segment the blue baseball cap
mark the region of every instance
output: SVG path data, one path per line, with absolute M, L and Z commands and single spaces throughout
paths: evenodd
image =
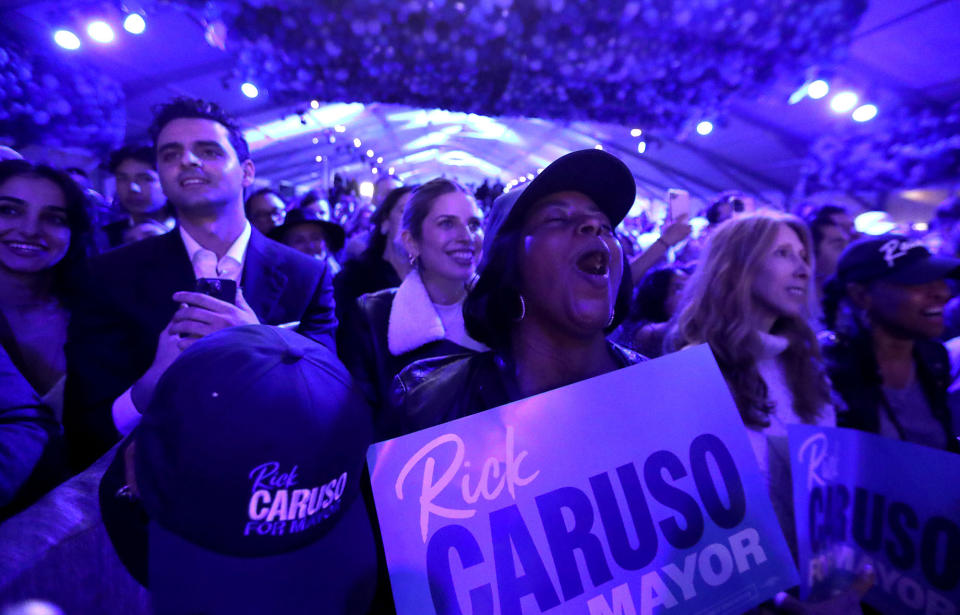
M 148 585 L 155 613 L 231 613 L 298 612 L 322 605 L 325 613 L 363 613 L 368 609 L 376 584 L 376 547 L 361 491 L 365 450 L 372 441 L 371 413 L 341 362 L 326 348 L 294 332 L 256 324 L 227 329 L 199 340 L 179 357 L 164 374 L 135 434 L 135 477 L 146 521 Z

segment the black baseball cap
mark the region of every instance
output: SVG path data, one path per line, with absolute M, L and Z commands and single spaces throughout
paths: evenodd
M 923 243 L 898 234 L 886 234 L 881 236 L 862 239 L 850 244 L 841 255 L 838 264 L 836 279 L 839 283 L 882 281 L 903 285 L 915 285 L 946 278 L 960 278 L 960 259 L 932 255 Z
M 558 192 L 573 191 L 582 193 L 589 197 L 611 221 L 612 226 L 616 227 L 626 216 L 633 205 L 636 195 L 636 185 L 631 171 L 620 159 L 602 150 L 590 149 L 571 152 L 559 158 L 550 164 L 521 190 L 517 188 L 501 195 L 494 201 L 487 223 L 485 253 L 489 244 L 499 234 L 519 228 L 530 208 L 544 197 Z

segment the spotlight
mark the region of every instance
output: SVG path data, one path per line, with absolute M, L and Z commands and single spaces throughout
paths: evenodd
M 314 109 L 319 109 L 320 105 L 319 101 L 317 100 L 312 100 L 310 103 L 311 108 Z
M 378 173 L 378 168 L 374 167 L 371 170 L 373 175 Z
M 104 44 L 113 42 L 115 35 L 110 25 L 104 21 L 98 20 L 88 24 L 87 29 L 87 33 L 90 38 L 96 42 Z
M 366 149 L 366 156 L 369 158 L 373 158 L 374 156 L 374 152 L 372 149 L 368 149 L 367 151 Z
M 319 143 L 319 138 L 315 137 L 312 139 L 312 143 L 315 145 Z
M 856 107 L 859 99 L 856 93 L 849 91 L 844 91 L 835 95 L 830 102 L 830 106 L 833 111 L 837 113 L 845 113 L 849 112 Z
M 642 135 L 642 130 L 638 128 L 635 128 L 630 131 L 631 136 L 634 137 L 638 137 Z
M 534 175 L 533 173 L 528 173 L 525 177 L 529 180 L 533 180 L 535 176 Z
M 353 143 L 353 145 L 357 148 L 361 147 L 361 140 L 358 138 L 354 138 Z
M 878 110 L 876 106 L 872 104 L 865 104 L 855 109 L 852 115 L 852 120 L 859 122 L 866 122 L 876 117 Z
M 323 157 L 322 155 L 318 155 L 315 157 L 315 161 L 317 162 L 321 162 L 323 161 Z
M 704 120 L 698 123 L 696 127 L 696 132 L 702 136 L 708 135 L 713 131 L 714 125 L 709 121 Z
M 603 151 L 603 145 L 598 143 L 594 147 L 594 149 Z
M 368 198 L 372 197 L 374 193 L 374 186 L 372 182 L 366 181 L 362 181 L 359 185 L 358 191 L 360 196 Z
M 141 34 L 145 31 L 146 25 L 144 18 L 138 13 L 129 13 L 123 22 L 123 28 L 129 33 L 137 35 Z
M 377 157 L 376 161 L 377 161 L 378 164 L 382 164 L 384 159 L 383 159 L 382 155 L 381 157 Z
M 257 87 L 253 83 L 249 82 L 244 82 L 241 86 L 241 90 L 244 95 L 249 98 L 255 98 L 259 95 L 259 91 Z
M 647 145 L 645 141 L 640 141 L 638 144 L 637 149 L 638 153 L 643 154 L 645 153 L 646 149 L 646 145 Z
M 75 50 L 80 48 L 81 42 L 77 35 L 69 30 L 62 29 L 55 31 L 53 38 L 57 45 L 66 50 Z
M 332 134 L 328 136 L 328 141 L 331 145 L 332 144 L 336 143 L 336 137 Z
M 826 81 L 819 79 L 809 84 L 807 88 L 807 95 L 813 99 L 821 99 L 829 93 L 829 85 Z
M 394 175 L 395 173 L 395 168 L 393 167 L 389 167 L 388 172 L 389 175 Z
M 345 126 L 341 125 L 336 125 L 334 129 L 336 132 L 341 133 L 345 132 L 346 128 Z

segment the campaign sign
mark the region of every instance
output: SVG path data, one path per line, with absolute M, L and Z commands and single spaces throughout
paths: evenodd
M 704 345 L 372 446 L 368 452 L 372 486 L 398 614 L 432 613 L 480 615 L 534 613 L 601 615 L 633 615 L 665 612 L 739 614 L 799 581 L 737 410 L 709 349 Z
M 853 430 L 799 425 L 790 427 L 789 435 L 801 582 L 801 596 L 816 600 L 828 596 L 833 590 L 847 587 L 866 564 L 873 567 L 877 581 L 863 600 L 886 614 L 960 615 L 960 455 Z

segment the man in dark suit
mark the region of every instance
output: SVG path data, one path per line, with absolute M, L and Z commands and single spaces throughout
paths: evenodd
M 163 236 L 151 237 L 100 256 L 92 264 L 83 294 L 74 309 L 68 333 L 64 427 L 73 467 L 81 470 L 134 428 L 161 375 L 181 351 L 197 340 L 223 328 L 245 324 L 281 324 L 298 322 L 297 331 L 334 350 L 335 317 L 331 277 L 326 264 L 266 238 L 244 218 L 243 190 L 253 182 L 254 166 L 240 128 L 217 105 L 189 99 L 179 99 L 159 109 L 150 131 L 156 147 L 159 177 L 166 197 L 177 212 L 178 228 Z M 240 285 L 234 303 L 194 291 L 198 278 L 232 279 Z

